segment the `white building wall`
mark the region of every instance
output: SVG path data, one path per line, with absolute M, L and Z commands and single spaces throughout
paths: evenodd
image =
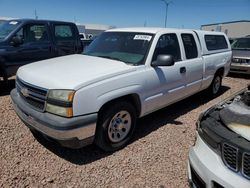
M 237 22 L 225 23 L 210 25 L 205 25 L 201 26 L 202 31 L 203 30 L 212 31 L 220 31 L 226 33 L 229 38 L 236 38 L 243 37 L 249 35 L 250 35 L 250 21 L 246 22 L 247 21 L 243 22 Z

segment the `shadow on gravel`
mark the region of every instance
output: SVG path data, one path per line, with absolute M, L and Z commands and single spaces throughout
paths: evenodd
M 7 82 L 9 83 L 4 83 L 4 81 L 0 81 L 0 96 L 2 96 L 9 95 L 11 90 L 14 88 L 15 88 L 15 79 L 12 79 Z
M 147 135 L 161 127 L 167 124 L 181 125 L 184 123 L 176 120 L 176 119 L 192 110 L 193 110 L 206 103 L 213 99 L 209 96 L 207 95 L 206 91 L 202 91 L 202 92 L 196 94 L 188 98 L 178 102 L 158 111 L 153 113 L 138 120 L 137 127 L 136 126 L 134 141 L 143 137 Z M 230 89 L 230 88 L 226 86 L 222 86 L 219 96 L 226 92 L 226 91 Z
M 48 140 L 41 135 L 40 133 L 36 133 L 32 132 L 33 135 L 40 144 L 44 146 L 44 147 L 58 156 L 74 164 L 81 165 L 87 164 L 98 160 L 112 154 L 111 152 L 105 152 L 103 151 L 93 144 L 82 148 L 80 149 L 72 149 L 60 146 L 59 144 L 53 141 Z
M 250 75 L 237 73 L 230 73 L 229 72 L 228 77 L 237 78 L 250 79 Z
M 192 110 L 206 103 L 212 99 L 207 96 L 205 92 L 202 92 L 181 101 L 163 109 L 153 113 L 145 117 L 138 120 L 137 125 L 135 132 L 134 137 L 131 142 L 133 142 L 147 135 L 168 123 L 173 124 L 178 126 L 184 123 L 176 120 L 179 116 L 183 115 Z M 93 145 L 88 146 L 77 150 L 65 148 L 60 146 L 56 143 L 47 140 L 40 135 L 33 134 L 40 144 L 41 144 L 49 150 L 58 156 L 74 164 L 81 165 L 87 164 L 110 155 L 113 153 L 111 152 L 107 153 L 98 148 L 97 146 Z M 223 86 L 220 95 L 230 89 L 229 87 Z

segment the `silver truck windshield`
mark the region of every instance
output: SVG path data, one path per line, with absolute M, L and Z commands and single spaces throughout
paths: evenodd
M 232 49 L 235 50 L 250 50 L 250 38 L 239 38 L 241 39 L 237 39 L 232 45 Z
M 93 41 L 83 54 L 86 55 L 101 57 L 106 58 L 113 59 L 125 62 L 126 63 L 136 65 L 145 63 L 144 62 L 147 54 L 153 39 L 153 34 L 144 33 L 124 32 L 105 32 L 98 37 L 98 38 Z
M 21 22 L 15 21 L 5 21 L 1 23 L 0 24 L 0 40 L 2 40 L 6 37 L 14 30 L 15 30 L 20 23 Z

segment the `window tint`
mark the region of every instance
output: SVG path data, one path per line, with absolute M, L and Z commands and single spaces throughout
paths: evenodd
M 68 40 L 73 38 L 73 33 L 72 29 L 70 25 L 56 25 L 55 28 L 55 36 L 57 40 Z
M 171 55 L 173 56 L 175 61 L 177 61 L 181 60 L 180 51 L 180 49 L 178 41 L 176 34 L 164 34 L 166 35 L 162 35 L 158 41 L 158 43 L 157 43 L 153 58 L 153 62 L 154 61 L 156 60 L 158 55 Z
M 2 21 L 4 22 L 0 23 L 0 40 L 5 38 L 6 37 L 14 30 L 19 26 L 20 22 L 16 21 Z
M 214 50 L 227 49 L 228 47 L 227 43 L 224 36 L 222 35 L 205 35 L 205 40 L 207 48 L 209 51 Z
M 198 55 L 198 53 L 196 43 L 192 34 L 183 34 L 181 35 L 184 46 L 186 57 L 188 59 L 196 58 Z
M 48 36 L 46 28 L 46 26 L 42 24 L 38 24 L 40 25 L 26 25 L 19 30 L 16 34 L 16 36 L 22 37 L 23 43 L 38 42 L 48 41 Z
M 250 47 L 250 38 L 238 38 L 240 39 L 236 39 L 232 45 L 232 49 L 246 50 L 248 49 L 249 51 Z

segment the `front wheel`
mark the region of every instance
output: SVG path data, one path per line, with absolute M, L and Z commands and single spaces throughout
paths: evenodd
M 215 75 L 213 80 L 209 88 L 208 89 L 210 96 L 214 97 L 218 95 L 222 85 L 222 76 L 221 76 L 217 74 L 218 75 Z
M 127 145 L 127 144 L 131 138 L 136 124 L 136 112 L 132 104 L 128 103 L 130 102 L 122 101 L 124 102 L 120 102 L 114 103 L 103 109 L 99 116 L 96 134 L 95 143 L 102 149 L 106 151 L 114 151 L 122 148 Z

